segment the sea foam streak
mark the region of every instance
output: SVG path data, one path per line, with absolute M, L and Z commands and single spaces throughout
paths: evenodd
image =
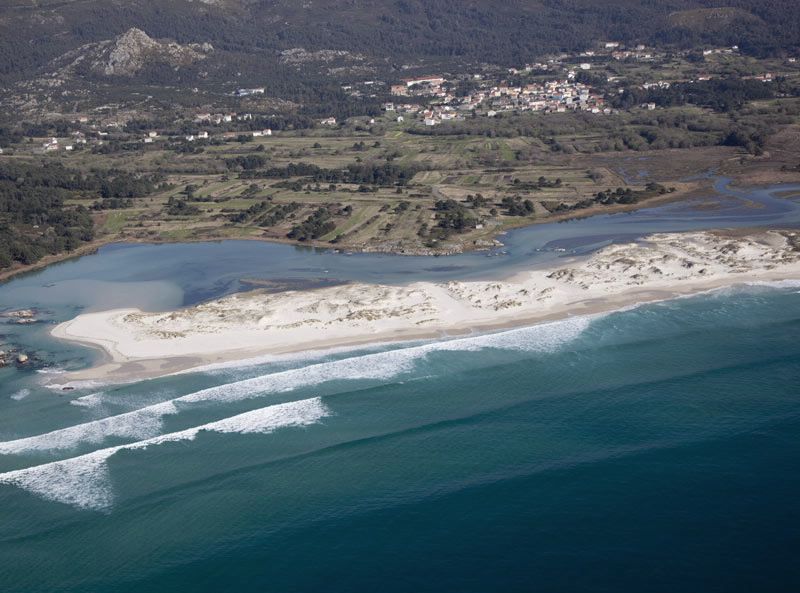
M 267 434 L 280 428 L 308 426 L 317 423 L 331 413 L 318 397 L 262 408 L 185 430 L 154 437 L 128 444 L 106 448 L 72 458 L 0 474 L 0 483 L 20 487 L 46 499 L 88 509 L 101 510 L 113 505 L 113 494 L 110 484 L 107 460 L 116 453 L 123 450 L 138 450 L 169 442 L 193 440 L 201 432 L 252 434 L 256 433 Z
M 273 373 L 209 388 L 129 412 L 30 437 L 0 443 L 0 454 L 18 454 L 37 451 L 70 449 L 84 442 L 99 443 L 103 437 L 142 438 L 156 435 L 161 428 L 161 416 L 178 413 L 181 405 L 234 402 L 269 394 L 285 392 L 304 387 L 311 387 L 334 380 L 387 380 L 412 369 L 415 362 L 433 352 L 450 351 L 477 351 L 487 348 L 545 352 L 555 350 L 579 336 L 597 316 L 581 316 L 504 332 L 449 340 L 313 364 L 303 367 Z M 100 403 L 101 394 L 92 394 L 91 405 Z
M 130 412 L 79 424 L 47 433 L 0 443 L 0 454 L 15 454 L 44 451 L 70 449 L 81 443 L 99 443 L 109 437 L 144 439 L 158 435 L 162 426 L 162 418 L 166 415 L 176 414 L 179 410 L 171 400 Z

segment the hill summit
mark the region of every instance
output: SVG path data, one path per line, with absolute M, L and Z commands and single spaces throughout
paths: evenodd
M 184 45 L 173 42 L 162 42 L 154 39 L 139 28 L 133 27 L 111 40 L 97 44 L 92 62 L 92 69 L 95 73 L 107 76 L 134 76 L 147 66 L 154 64 L 163 64 L 176 68 L 188 65 L 206 57 L 214 49 L 209 43 Z

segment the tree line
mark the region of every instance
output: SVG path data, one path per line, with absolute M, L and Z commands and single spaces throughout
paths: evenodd
M 139 176 L 119 170 L 94 170 L 86 173 L 57 164 L 37 164 L 1 161 L 0 166 L 0 268 L 7 268 L 14 263 L 31 264 L 48 255 L 71 251 L 94 238 L 94 224 L 90 209 L 83 205 L 68 205 L 66 200 L 83 199 L 100 199 L 92 204 L 92 209 L 124 207 L 130 204 L 130 199 L 152 193 L 161 181 L 159 176 Z

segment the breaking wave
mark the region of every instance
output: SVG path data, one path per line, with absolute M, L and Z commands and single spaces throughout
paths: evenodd
M 209 403 L 231 403 L 275 393 L 281 393 L 338 380 L 388 380 L 413 369 L 416 362 L 432 353 L 448 351 L 473 352 L 488 348 L 538 352 L 554 351 L 578 337 L 598 315 L 588 315 L 497 333 L 459 338 L 312 364 L 302 367 L 272 373 L 208 388 L 129 412 L 76 425 L 35 436 L 0 442 L 0 454 L 13 454 L 70 449 L 82 443 L 100 443 L 105 437 L 144 438 L 156 435 L 162 429 L 162 416 L 179 413 L 181 405 Z M 72 401 L 76 405 L 93 407 L 102 403 L 103 393 L 96 393 Z
M 87 509 L 100 510 L 109 508 L 113 503 L 113 492 L 110 484 L 107 460 L 121 450 L 138 450 L 170 442 L 194 440 L 200 432 L 251 434 L 268 434 L 280 428 L 299 427 L 315 424 L 331 413 L 318 397 L 261 408 L 199 426 L 138 441 L 128 444 L 102 449 L 75 457 L 0 474 L 0 483 L 19 487 L 46 499 Z
M 131 412 L 108 417 L 80 424 L 38 435 L 0 443 L 0 454 L 15 454 L 70 449 L 81 443 L 90 443 L 95 444 L 112 437 L 138 439 L 153 437 L 159 433 L 162 427 L 164 416 L 178 413 L 178 409 L 172 401 L 168 401 Z

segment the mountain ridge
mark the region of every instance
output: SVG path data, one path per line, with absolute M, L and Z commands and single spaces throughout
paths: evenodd
M 301 46 L 311 52 L 321 50 L 348 51 L 380 59 L 404 61 L 420 57 L 439 59 L 479 59 L 508 66 L 550 52 L 583 49 L 605 38 L 628 42 L 739 44 L 752 49 L 800 45 L 800 8 L 791 0 L 729 0 L 721 4 L 702 0 L 667 0 L 657 5 L 643 0 L 611 0 L 600 5 L 586 0 L 516 0 L 480 2 L 470 0 L 310 0 L 300 4 L 282 0 L 166 0 L 156 3 L 145 0 L 74 0 L 63 2 L 18 3 L 0 7 L 0 81 L 40 74 L 50 60 L 89 43 L 99 43 L 137 27 L 153 39 L 171 39 L 180 45 L 210 43 L 224 56 L 241 52 L 277 62 L 280 52 Z M 731 16 L 719 27 L 719 21 L 703 15 L 702 11 L 720 11 Z

